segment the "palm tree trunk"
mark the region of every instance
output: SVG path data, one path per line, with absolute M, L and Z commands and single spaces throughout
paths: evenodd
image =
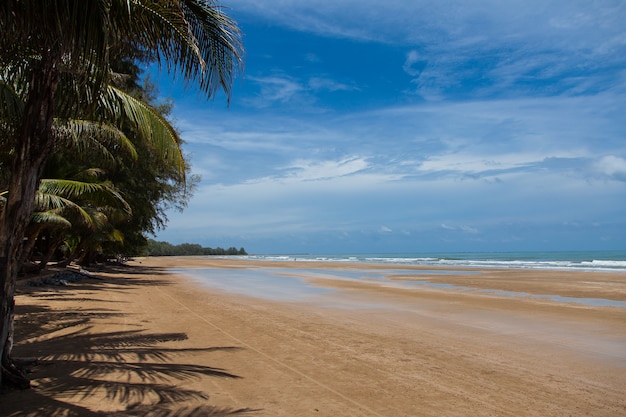
M 21 252 L 19 264 L 20 268 L 24 269 L 25 265 L 32 260 L 33 255 L 35 247 L 41 231 L 44 227 L 38 226 L 36 229 L 28 234 L 27 238 L 24 239 L 23 246 Z
M 51 240 L 46 251 L 43 255 L 38 265 L 38 270 L 40 271 L 46 268 L 48 263 L 58 248 L 63 242 L 63 234 L 59 234 L 56 238 L 52 239 Z
M 6 205 L 0 223 L 0 335 L 1 363 L 0 384 L 4 382 L 26 389 L 30 383 L 15 366 L 11 357 L 13 343 L 14 299 L 16 282 L 24 234 L 34 208 L 35 195 L 43 168 L 54 141 L 51 133 L 54 113 L 54 99 L 59 80 L 55 60 L 50 56 L 44 56 L 38 69 L 33 71 L 28 99 L 25 106 L 23 122 L 20 131 L 11 168 L 11 177 L 9 183 L 9 192 Z

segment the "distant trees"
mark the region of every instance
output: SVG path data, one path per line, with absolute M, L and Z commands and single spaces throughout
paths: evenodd
M 226 255 L 247 255 L 247 253 L 243 247 L 239 249 L 232 247 L 226 249 L 219 247 L 216 248 L 204 247 L 198 244 L 185 243 L 176 245 L 166 242 L 159 242 L 152 239 L 148 239 L 147 251 L 146 255 L 153 256 L 192 256 L 215 255 L 225 256 Z

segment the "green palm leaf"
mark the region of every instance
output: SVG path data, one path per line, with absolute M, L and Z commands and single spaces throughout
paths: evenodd
M 63 228 L 68 229 L 72 227 L 72 223 L 60 214 L 55 211 L 51 210 L 52 211 L 39 212 L 35 212 L 31 217 L 31 223 L 50 226 L 54 226 L 58 228 Z
M 185 177 L 185 167 L 184 158 L 180 146 L 181 140 L 175 130 L 170 123 L 148 105 L 115 87 L 109 86 L 105 95 L 99 100 L 103 110 L 107 112 L 112 119 L 126 119 L 132 123 L 141 137 L 150 143 L 157 156 L 169 166 L 175 168 L 181 177 Z
M 132 212 L 131 208 L 121 195 L 113 186 L 110 182 L 92 183 L 81 181 L 62 179 L 42 179 L 40 184 L 39 191 L 44 194 L 50 196 L 55 196 L 72 200 L 88 201 L 97 206 L 110 206 L 120 208 L 128 213 Z
M 0 77 L 0 120 L 18 120 L 23 116 L 24 104 L 22 100 L 11 85 L 6 82 Z
M 44 192 L 40 190 L 36 194 L 36 210 L 31 217 L 31 222 L 39 223 L 37 216 L 42 216 L 42 213 L 56 213 L 61 217 L 63 211 L 70 211 L 77 214 L 84 224 L 91 228 L 93 228 L 95 224 L 94 220 L 90 214 L 82 207 L 71 200 L 57 195 Z M 67 220 L 68 223 L 72 224 Z
M 184 81 L 197 81 L 202 91 L 210 96 L 221 87 L 229 97 L 233 77 L 241 65 L 243 54 L 240 31 L 235 22 L 213 4 L 204 0 L 182 0 L 165 2 L 134 0 L 132 14 L 133 23 L 130 27 L 133 39 L 147 50 L 152 52 L 151 57 L 159 62 L 165 61 L 168 71 L 182 73 Z
M 109 148 L 113 150 L 121 150 L 130 155 L 132 159 L 137 159 L 137 152 L 133 144 L 121 130 L 110 124 L 96 122 L 88 120 L 75 120 L 57 120 L 55 127 L 55 133 L 60 137 L 66 140 L 80 152 L 90 149 L 96 150 L 105 157 L 112 160 L 116 158 L 114 154 Z

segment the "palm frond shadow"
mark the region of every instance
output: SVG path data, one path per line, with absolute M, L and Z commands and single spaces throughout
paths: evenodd
M 89 270 L 93 272 L 104 272 L 122 275 L 137 275 L 142 276 L 151 275 L 155 276 L 166 275 L 170 275 L 167 268 L 151 266 L 133 265 L 131 266 L 123 264 L 119 265 L 111 264 L 97 266 L 97 265 L 89 267 Z M 155 282 L 147 280 L 146 279 L 145 284 L 151 284 Z M 159 286 L 164 282 L 159 279 Z M 169 284 L 166 280 L 165 285 Z M 134 278 L 132 282 L 136 282 Z M 144 283 L 144 280 L 140 281 Z
M 144 406 L 134 407 L 128 410 L 131 411 L 133 416 L 142 417 L 225 417 L 246 414 L 255 411 L 260 411 L 247 408 L 241 409 L 233 409 L 203 405 L 202 406 L 178 408 L 174 410 L 168 406 L 146 407 Z M 124 417 L 129 414 L 118 414 L 116 413 L 111 415 L 111 417 Z
M 203 375 L 215 377 L 237 379 L 241 377 L 227 372 L 223 369 L 191 364 L 159 364 L 140 362 L 119 364 L 110 362 L 91 362 L 89 368 L 85 368 L 80 362 L 73 376 L 91 379 L 96 379 L 114 373 L 125 372 L 124 377 L 130 380 L 139 380 L 150 383 L 171 382 L 194 378 L 198 375 Z M 64 361 L 64 366 L 73 366 Z
M 157 404 L 177 404 L 191 400 L 197 401 L 208 400 L 209 396 L 203 392 L 181 388 L 173 385 L 152 383 L 136 383 L 120 381 L 106 381 L 87 378 L 74 377 L 72 381 L 57 380 L 56 382 L 46 383 L 41 387 L 42 392 L 49 393 L 62 392 L 78 396 L 82 399 L 97 395 L 106 401 L 114 402 L 128 406 L 148 402 L 152 405 Z
M 178 363 L 175 358 L 191 352 L 206 353 L 223 351 L 235 353 L 242 349 L 234 346 L 178 347 L 188 336 L 184 333 L 150 333 L 142 329 L 102 332 L 97 332 L 93 320 L 108 320 L 124 314 L 118 310 L 100 309 L 73 311 L 58 311 L 39 306 L 20 305 L 16 310 L 16 346 L 13 353 L 19 357 L 39 358 L 28 374 L 37 384 L 31 391 L 15 393 L 15 396 L 30 396 L 26 401 L 11 401 L 12 392 L 2 398 L 3 415 L 32 417 L 42 415 L 88 416 L 185 417 L 219 417 L 252 413 L 259 410 L 244 408 L 216 407 L 209 405 L 209 392 L 185 388 L 184 382 L 204 378 L 237 379 L 242 377 L 224 369 L 203 364 Z M 101 398 L 102 402 L 117 404 L 122 411 L 105 413 L 88 410 L 75 402 L 65 402 L 57 397 L 60 392 L 64 398 Z
M 15 338 L 17 341 L 35 338 L 50 334 L 62 329 L 86 326 L 94 319 L 101 319 L 125 316 L 122 312 L 101 309 L 95 310 L 67 311 L 60 312 L 37 306 L 19 305 L 15 307 L 19 323 L 15 330 Z M 54 320 L 49 319 L 54 316 Z
M 141 266 L 115 266 L 107 265 L 105 266 L 93 266 L 89 268 L 92 275 L 84 277 L 79 283 L 81 290 L 95 292 L 100 291 L 104 288 L 110 292 L 115 292 L 124 291 L 130 288 L 153 286 L 157 285 L 161 287 L 165 287 L 175 284 L 170 280 L 161 278 L 158 280 L 149 279 L 144 277 L 168 275 L 169 273 L 165 268 Z M 27 281 L 31 278 L 26 277 L 22 282 L 21 289 L 24 292 L 33 293 L 31 295 L 37 297 L 52 297 L 64 294 L 72 294 L 74 285 L 64 286 L 52 286 L 46 285 L 33 287 L 28 285 Z M 41 291 L 42 288 L 51 288 L 54 290 L 49 292 Z M 106 274 L 116 274 L 115 279 L 110 279 Z M 37 281 L 37 279 L 31 279 L 31 281 Z M 107 273 L 102 275 L 100 272 Z
M 106 414 L 93 411 L 81 406 L 57 400 L 50 396 L 33 390 L 13 393 L 5 393 L 3 396 L 2 408 L 3 416 L 10 417 L 30 417 L 53 416 L 62 415 L 68 417 L 102 417 Z M 119 414 L 118 417 L 129 417 L 129 415 Z M 11 396 L 18 398 L 10 398 Z

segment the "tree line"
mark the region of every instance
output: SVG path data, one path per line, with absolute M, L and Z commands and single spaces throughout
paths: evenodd
M 215 248 L 207 247 L 203 247 L 199 244 L 185 243 L 174 245 L 168 242 L 160 241 L 161 242 L 149 238 L 146 250 L 146 254 L 150 256 L 190 256 L 213 255 L 229 256 L 234 255 L 247 255 L 247 253 L 243 247 L 239 249 L 232 247 L 226 249 L 219 247 Z
M 208 99 L 222 90 L 229 101 L 233 78 L 240 68 L 243 52 L 239 27 L 215 2 L 203 0 L 1 0 L 0 6 L 0 190 L 0 382 L 27 389 L 29 382 L 12 358 L 15 284 L 18 274 L 26 269 L 39 271 L 52 262 L 62 266 L 72 262 L 86 264 L 120 254 L 135 253 L 147 245 L 146 234 L 152 234 L 167 223 L 166 210 L 185 206 L 196 182 L 181 148 L 182 139 L 168 118 L 171 103 L 157 101 L 155 87 L 141 78 L 142 68 L 154 64 L 194 87 Z

